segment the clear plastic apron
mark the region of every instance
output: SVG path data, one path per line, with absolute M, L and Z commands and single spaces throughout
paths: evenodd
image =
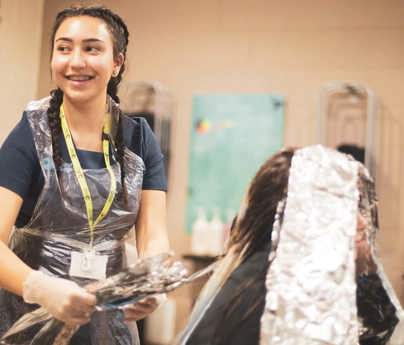
M 52 143 L 46 110 L 50 99 L 45 99 L 30 105 L 26 112 L 33 136 L 44 179 L 44 185 L 30 220 L 24 228 L 15 229 L 10 240 L 10 247 L 19 257 L 31 267 L 52 275 L 73 280 L 81 285 L 90 281 L 82 278 L 76 278 L 68 276 L 72 251 L 85 251 L 90 241 L 90 234 L 85 206 L 80 188 L 70 163 L 62 163 L 58 177 L 52 155 Z M 113 163 L 112 168 L 117 180 L 117 194 L 106 217 L 97 226 L 94 233 L 94 249 L 97 254 L 108 255 L 107 276 L 118 273 L 122 269 L 124 262 L 124 239 L 135 223 L 139 207 L 145 165 L 142 159 L 125 147 L 125 184 L 127 191 L 127 203 L 119 196 L 122 190 L 120 164 Z M 90 324 L 86 326 L 86 332 L 90 333 L 91 345 L 113 344 L 130 345 L 139 343 L 137 335 L 133 338 L 124 322 L 122 313 L 106 314 L 95 312 Z M 4 290 L 0 290 L 0 333 L 1 335 L 21 316 L 37 307 L 23 303 L 22 298 Z M 95 216 L 101 211 L 109 192 L 110 177 L 106 168 L 100 169 L 83 169 L 91 193 Z M 118 108 L 113 101 L 109 99 L 109 108 L 113 121 L 117 124 Z M 123 115 L 122 125 L 131 120 Z

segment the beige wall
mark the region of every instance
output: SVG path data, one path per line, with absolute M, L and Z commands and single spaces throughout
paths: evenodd
M 204 92 L 272 92 L 285 95 L 287 102 L 285 145 L 307 145 L 315 142 L 317 108 L 319 91 L 323 83 L 333 80 L 349 80 L 364 83 L 373 89 L 382 101 L 381 152 L 378 168 L 378 182 L 381 205 L 381 250 L 390 275 L 396 288 L 401 290 L 404 252 L 404 185 L 401 179 L 404 172 L 404 161 L 400 149 L 404 147 L 402 136 L 404 125 L 404 99 L 400 85 L 404 79 L 404 1 L 395 0 L 305 0 L 301 1 L 287 0 L 280 1 L 270 0 L 212 0 L 198 1 L 172 0 L 147 0 L 127 1 L 107 0 L 102 2 L 120 13 L 128 23 L 131 34 L 129 53 L 129 66 L 125 80 L 158 80 L 170 89 L 177 101 L 177 106 L 172 144 L 172 168 L 170 172 L 169 227 L 171 242 L 176 252 L 187 252 L 188 239 L 184 231 L 187 182 L 188 143 L 192 94 Z M 47 37 L 44 37 L 39 95 L 45 95 L 49 88 Z M 71 3 L 67 1 L 46 0 L 44 36 L 48 34 L 50 24 L 57 10 Z
M 0 23 L 0 68 L 1 82 L 0 103 L 2 107 L 0 133 L 0 143 L 3 141 L 11 129 L 21 117 L 21 113 L 28 101 L 32 100 L 36 96 L 39 73 L 40 49 L 42 41 L 42 20 L 44 0 L 1 0 L 0 15 L 2 19 Z

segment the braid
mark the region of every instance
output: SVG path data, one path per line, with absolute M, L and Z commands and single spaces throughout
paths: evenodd
M 47 112 L 48 117 L 48 121 L 51 133 L 53 152 L 53 158 L 55 165 L 57 173 L 59 173 L 59 168 L 62 163 L 62 159 L 60 151 L 59 142 L 59 136 L 61 133 L 60 110 L 61 105 L 63 100 L 63 92 L 59 89 L 52 90 L 51 93 L 50 105 Z
M 116 141 L 117 155 L 118 163 L 120 164 L 121 170 L 121 180 L 122 190 L 121 195 L 123 199 L 125 204 L 127 204 L 127 196 L 128 198 L 125 182 L 125 178 L 124 157 L 124 152 L 123 131 L 122 119 L 122 115 L 121 113 L 119 114 L 118 129 L 115 141 Z
M 120 100 L 117 94 L 118 90 L 118 86 L 121 80 L 122 73 L 124 68 L 124 66 L 122 66 L 118 76 L 114 77 L 112 77 L 108 83 L 107 88 L 107 92 L 110 97 L 117 103 L 120 103 Z
M 61 126 L 59 114 L 60 110 L 60 106 L 63 100 L 63 92 L 59 88 L 51 91 L 51 97 L 49 107 L 47 111 L 48 121 L 49 126 L 51 135 L 53 155 L 54 165 L 55 163 L 56 172 L 59 176 L 59 168 L 62 163 L 62 158 L 60 153 L 59 142 L 59 136 L 61 133 Z M 31 267 L 35 269 L 39 269 L 40 257 L 40 251 L 35 251 L 28 259 L 28 256 L 24 262 L 31 263 Z M 27 240 L 30 246 L 38 248 L 42 246 L 44 239 L 39 236 L 29 236 Z M 24 258 L 24 255 L 19 257 Z

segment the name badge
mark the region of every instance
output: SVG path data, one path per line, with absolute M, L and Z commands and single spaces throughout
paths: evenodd
M 73 251 L 71 254 L 71 262 L 70 266 L 69 275 L 72 276 L 93 279 L 97 280 L 101 280 L 106 278 L 106 272 L 108 260 L 108 256 L 104 255 L 98 255 L 93 251 L 79 252 Z

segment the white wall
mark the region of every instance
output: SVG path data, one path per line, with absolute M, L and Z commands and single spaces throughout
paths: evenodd
M 42 42 L 42 27 L 44 0 L 0 0 L 0 14 L 1 18 L 0 27 L 0 74 L 1 78 L 0 95 L 1 112 L 0 117 L 1 124 L 0 129 L 0 144 L 4 140 L 7 135 L 21 117 L 21 113 L 28 101 L 36 98 L 39 74 L 40 50 Z

